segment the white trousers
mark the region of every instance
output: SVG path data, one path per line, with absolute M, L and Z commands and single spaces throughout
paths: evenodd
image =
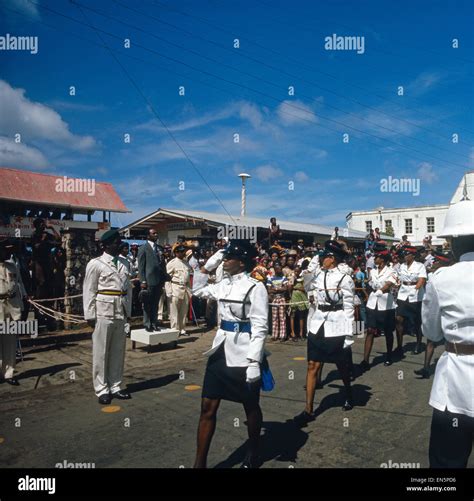
M 165 303 L 168 316 L 169 318 L 170 312 L 170 300 L 166 295 L 164 288 L 163 291 L 159 301 L 158 312 L 158 319 L 159 321 L 163 321 L 164 317 Z
M 180 332 L 185 330 L 186 324 L 186 320 L 188 311 L 189 303 L 189 299 L 187 295 L 185 295 L 182 297 L 173 296 L 171 300 L 170 309 L 170 323 L 171 329 L 176 330 Z
M 13 378 L 14 370 L 16 362 L 16 355 L 17 335 L 9 334 L 0 334 L 0 375 L 6 379 Z
M 92 337 L 93 350 L 93 384 L 95 392 L 98 397 L 109 392 L 112 393 L 119 391 L 123 375 L 125 354 L 126 336 L 124 329 L 125 320 L 121 319 L 114 319 L 98 318 L 96 324 Z

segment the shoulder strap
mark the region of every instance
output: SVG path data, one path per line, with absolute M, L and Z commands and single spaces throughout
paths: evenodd
M 257 284 L 253 284 L 249 289 L 246 294 L 243 300 L 242 305 L 242 317 L 241 315 L 242 320 L 247 320 L 245 313 L 245 307 L 246 301 L 250 293 L 254 288 Z

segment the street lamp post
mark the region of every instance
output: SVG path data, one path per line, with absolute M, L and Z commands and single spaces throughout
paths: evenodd
M 252 177 L 248 174 L 246 173 L 242 173 L 238 175 L 241 178 L 242 182 L 241 203 L 241 217 L 245 217 L 246 211 L 246 179 Z

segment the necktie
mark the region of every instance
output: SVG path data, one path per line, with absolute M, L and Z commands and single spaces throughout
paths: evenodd
M 117 267 L 118 261 L 118 257 L 116 256 L 114 256 L 112 260 L 113 265 L 117 268 L 118 266 Z

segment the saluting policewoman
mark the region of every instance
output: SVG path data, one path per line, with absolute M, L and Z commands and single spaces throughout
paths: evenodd
M 257 280 L 250 277 L 249 272 L 254 268 L 257 252 L 250 242 L 245 240 L 231 240 L 222 255 L 225 278 L 217 284 L 209 284 L 192 292 L 198 297 L 212 299 L 218 302 L 220 325 L 213 342 L 212 349 L 205 353 L 209 356 L 203 384 L 201 412 L 198 429 L 195 468 L 205 468 L 209 449 L 216 425 L 216 415 L 221 399 L 242 403 L 246 412 L 249 440 L 249 447 L 247 455 L 241 467 L 248 468 L 258 467 L 258 449 L 262 420 L 262 414 L 259 403 L 261 384 L 261 365 L 264 355 L 264 344 L 268 329 L 268 296 L 265 286 Z
M 350 410 L 354 407 L 350 384 L 350 364 L 349 347 L 352 343 L 354 315 L 354 283 L 351 276 L 341 271 L 338 266 L 347 255 L 342 245 L 336 241 L 330 240 L 325 243 L 325 249 L 321 257 L 322 266 L 314 275 L 307 288 L 309 292 L 313 292 L 313 296 L 316 308 L 308 323 L 307 350 L 308 365 L 306 387 L 306 406 L 304 411 L 293 419 L 297 424 L 303 425 L 315 419 L 313 408 L 317 377 L 321 364 L 326 362 L 335 363 L 341 375 L 346 391 L 346 398 L 343 409 Z

